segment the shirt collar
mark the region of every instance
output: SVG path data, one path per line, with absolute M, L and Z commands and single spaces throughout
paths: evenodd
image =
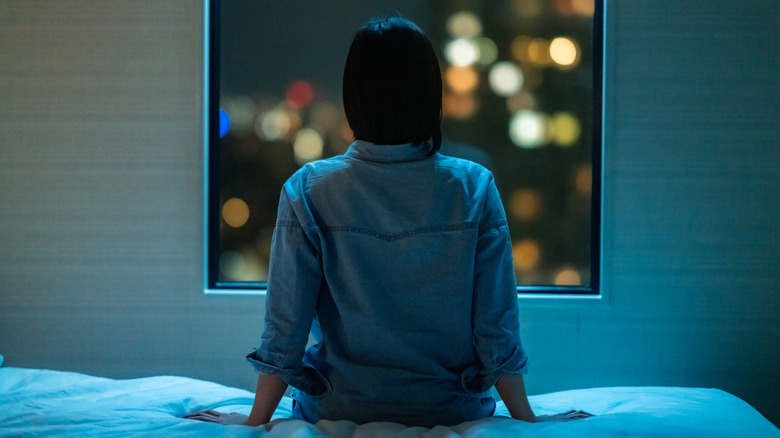
M 369 142 L 361 140 L 355 140 L 345 155 L 351 157 L 362 160 L 369 161 L 386 163 L 415 161 L 423 159 L 431 155 L 432 151 L 432 146 L 428 143 L 424 142 L 418 143 L 409 143 L 393 145 L 379 145 Z

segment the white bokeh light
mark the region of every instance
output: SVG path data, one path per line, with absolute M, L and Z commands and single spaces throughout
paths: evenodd
M 518 92 L 522 86 L 523 82 L 523 75 L 521 70 L 514 64 L 510 62 L 498 62 L 491 68 L 488 79 L 491 89 L 498 95 L 504 97 L 510 96 Z
M 288 135 L 292 127 L 292 122 L 287 112 L 281 109 L 275 109 L 264 113 L 257 119 L 255 126 L 255 132 L 258 137 L 262 139 L 271 141 L 281 139 Z
M 479 47 L 475 41 L 464 38 L 459 38 L 449 42 L 445 47 L 445 57 L 452 65 L 459 66 L 468 66 L 474 64 L 480 57 Z
M 512 142 L 518 147 L 530 149 L 542 146 L 545 142 L 547 135 L 546 130 L 547 119 L 542 113 L 531 110 L 521 110 L 514 114 L 510 120 L 509 129 L 509 135 Z

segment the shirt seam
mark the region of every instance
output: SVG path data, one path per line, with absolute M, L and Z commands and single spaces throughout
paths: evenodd
M 276 226 L 292 228 L 299 228 L 297 227 L 303 228 L 298 220 L 292 219 L 277 219 L 276 224 Z
M 305 231 L 312 230 L 316 230 L 318 229 L 317 225 L 312 223 L 305 225 L 296 219 L 277 219 L 276 225 L 277 227 L 292 228 L 299 228 Z
M 489 230 L 493 229 L 497 229 L 504 226 L 508 226 L 508 224 L 506 220 L 502 219 L 489 224 L 479 228 L 479 233 L 480 235 Z
M 451 225 L 428 226 L 411 229 L 395 233 L 380 233 L 366 228 L 351 226 L 329 226 L 320 228 L 322 231 L 331 233 L 340 232 L 350 232 L 358 234 L 362 234 L 388 241 L 398 240 L 404 238 L 410 237 L 421 234 L 443 232 L 455 232 L 464 230 L 477 228 L 477 223 L 468 222 L 467 223 Z

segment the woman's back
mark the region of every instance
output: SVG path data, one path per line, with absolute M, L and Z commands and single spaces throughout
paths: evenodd
M 208 411 L 191 417 L 208 421 L 260 425 L 268 422 L 289 384 L 294 388 L 293 416 L 313 422 L 320 419 L 351 420 L 356 422 L 391 421 L 413 426 L 451 425 L 492 415 L 495 405 L 489 391 L 495 384 L 513 417 L 529 421 L 537 420 L 527 400 L 522 376 L 526 371 L 527 357 L 521 345 L 512 251 L 505 215 L 492 175 L 477 164 L 441 156 L 441 75 L 433 46 L 419 27 L 407 20 L 397 17 L 371 20 L 357 32 L 345 64 L 343 98 L 347 119 L 356 139 L 346 155 L 305 165 L 286 182 L 281 193 L 270 258 L 265 323 L 260 346 L 246 357 L 260 374 L 252 411 L 246 421 L 239 415 Z M 561 419 L 580 418 L 584 413 L 562 413 Z M 318 342 L 307 349 L 310 333 Z
M 499 242 L 495 266 L 504 266 L 509 244 L 505 220 L 490 172 L 475 164 L 433 153 L 429 144 L 379 145 L 357 141 L 346 155 L 310 165 L 298 172 L 285 187 L 282 198 L 289 200 L 290 210 L 280 209 L 280 222 L 292 224 L 281 231 L 294 233 L 297 224 L 321 259 L 321 281 L 317 293 L 314 334 L 319 343 L 306 353 L 304 364 L 320 372 L 333 391 L 314 396 L 298 391 L 296 413 L 307 420 L 328 419 L 349 419 L 360 423 L 370 421 L 393 421 L 415 425 L 454 424 L 491 415 L 495 405 L 486 388 L 465 388 L 474 377 L 463 375 L 485 369 L 474 341 L 475 327 L 494 326 L 487 330 L 496 338 L 482 345 L 496 367 L 508 360 L 518 347 L 516 305 L 500 298 L 513 295 L 515 277 L 497 272 L 481 277 L 475 263 L 480 255 L 489 256 L 479 244 Z M 478 289 L 490 295 L 490 306 L 503 306 L 499 315 L 508 315 L 485 321 L 497 312 L 480 308 L 481 300 L 474 300 Z M 277 260 L 269 278 L 269 294 L 280 294 L 276 272 L 288 271 Z M 521 349 L 516 354 L 514 368 L 522 367 L 526 359 Z M 276 253 L 291 252 L 283 247 Z

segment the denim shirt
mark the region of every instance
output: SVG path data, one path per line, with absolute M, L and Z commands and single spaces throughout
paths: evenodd
M 246 357 L 261 374 L 277 374 L 293 388 L 294 416 L 315 423 L 318 419 L 350 420 L 360 424 L 373 421 L 391 421 L 413 426 L 451 425 L 492 415 L 496 405 L 489 390 L 503 373 L 525 374 L 528 360 L 520 341 L 518 308 L 511 245 L 505 214 L 491 173 L 479 165 L 433 152 L 429 144 L 378 145 L 356 140 L 345 155 L 307 164 L 286 181 L 281 193 L 269 267 L 265 328 L 259 347 Z M 310 333 L 315 343 L 307 349 Z

